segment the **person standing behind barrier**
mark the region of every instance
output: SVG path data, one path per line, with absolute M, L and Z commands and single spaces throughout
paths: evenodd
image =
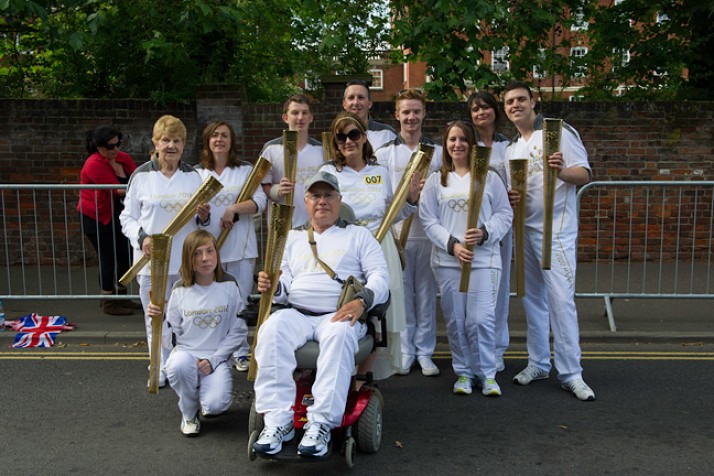
M 121 231 L 119 216 L 124 207 L 123 202 L 125 190 L 104 190 L 82 189 L 77 207 L 81 215 L 83 233 L 91 242 L 97 253 L 99 261 L 101 291 L 103 295 L 126 294 L 126 288 L 118 284 L 118 279 L 130 268 L 129 245 L 128 241 Z M 137 166 L 129 155 L 119 150 L 123 133 L 109 126 L 102 126 L 88 132 L 86 138 L 86 150 L 89 155 L 80 171 L 80 184 L 126 184 Z M 135 310 L 142 308 L 140 304 L 128 301 L 103 299 L 100 304 L 103 312 L 110 315 L 130 315 Z
M 180 271 L 180 280 L 176 282 L 171 293 L 166 312 L 166 320 L 176 339 L 176 346 L 170 354 L 165 367 L 170 385 L 179 397 L 178 405 L 182 415 L 180 430 L 185 436 L 197 436 L 200 431 L 199 409 L 202 416 L 216 415 L 225 412 L 232 402 L 233 379 L 228 360 L 233 352 L 247 339 L 247 328 L 244 321 L 236 316 L 241 310 L 244 302 L 233 276 L 223 272 L 214 236 L 206 230 L 194 230 L 184 240 Z M 150 302 L 146 313 L 150 316 L 161 316 L 161 309 Z
M 506 188 L 508 181 L 508 165 L 505 159 L 505 150 L 511 141 L 504 135 L 496 131 L 500 124 L 501 115 L 498 102 L 493 95 L 485 91 L 477 91 L 470 96 L 467 101 L 467 109 L 476 133 L 477 145 L 491 148 L 489 167 L 497 173 Z M 500 282 L 495 312 L 496 340 L 496 359 L 498 372 L 505 370 L 504 354 L 508 347 L 509 341 L 508 319 L 510 294 L 510 276 L 512 253 L 512 230 L 510 229 L 501 241 L 500 248 L 502 261 Z
M 125 207 L 120 216 L 123 234 L 129 239 L 134 250 L 134 261 L 139 260 L 143 255 L 150 259 L 151 249 L 151 235 L 162 233 L 186 202 L 201 185 L 201 177 L 193 167 L 181 161 L 186 139 L 186 128 L 181 120 L 168 114 L 158 119 L 153 128 L 152 140 L 155 148 L 152 160 L 138 167 L 130 177 L 125 202 Z M 181 246 L 187 235 L 197 227 L 196 221 L 191 220 L 174 235 L 168 271 L 166 300 L 171 288 L 178 279 L 178 272 L 181 259 Z M 150 266 L 146 265 L 137 276 L 142 304 L 146 310 L 150 301 L 149 293 L 151 288 Z M 164 321 L 162 340 L 161 370 L 159 380 L 159 386 L 165 386 L 166 376 L 163 368 L 172 347 L 169 328 Z M 207 223 L 211 205 L 204 204 L 197 207 L 198 220 Z M 148 347 L 151 348 L 151 320 L 147 313 L 145 319 Z
M 376 233 L 392 201 L 393 193 L 390 176 L 387 168 L 375 162 L 373 148 L 367 138 L 366 130 L 358 116 L 349 112 L 340 112 L 333 121 L 331 128 L 334 161 L 327 163 L 320 169 L 336 176 L 338 180 L 343 202 L 351 207 L 356 218 L 355 223 L 367 227 L 372 234 Z M 389 268 L 391 301 L 386 316 L 388 332 L 388 355 L 384 354 L 383 348 L 378 349 L 376 362 L 368 361 L 362 364 L 364 369 L 371 367 L 376 379 L 383 379 L 399 371 L 401 367 L 400 333 L 406 328 L 406 313 L 404 307 L 404 295 L 401 263 L 394 238 L 388 234 L 382 241 L 381 245 Z M 402 220 L 417 210 L 416 206 L 422 184 L 415 173 L 410 183 L 407 201 L 396 217 L 395 221 Z
M 581 354 L 575 295 L 576 247 L 578 220 L 576 206 L 576 187 L 588 183 L 592 177 L 586 151 L 577 132 L 567 124 L 563 124 L 559 152 L 552 154 L 547 160 L 547 165 L 558 170 L 555 192 L 553 215 L 552 261 L 550 270 L 541 270 L 544 204 L 543 199 L 543 144 L 542 129 L 543 117 L 535 112 L 536 102 L 527 83 L 513 82 L 506 86 L 504 93 L 504 109 L 509 119 L 518 129 L 518 137 L 506 150 L 506 159 L 528 158 L 527 197 L 522 197 L 515 191 L 509 191 L 512 206 L 516 206 L 520 200 L 526 200 L 525 247 L 524 251 L 526 292 L 523 300 L 527 321 L 528 365 L 514 377 L 514 383 L 528 386 L 532 381 L 548 378 L 551 367 L 550 356 L 549 329 L 552 328 L 555 365 L 562 388 L 571 392 L 580 400 L 590 401 L 595 399 L 595 394 L 582 378 Z
M 294 208 L 292 222 L 293 228 L 303 226 L 308 218 L 305 204 L 299 199 L 304 193 L 304 182 L 313 176 L 324 162 L 322 144 L 318 141 L 309 137 L 309 128 L 314 119 L 311 110 L 311 101 L 306 95 L 297 94 L 292 96 L 284 103 L 282 118 L 289 130 L 298 132 L 298 154 L 295 178 L 295 184 L 291 183 L 285 175 L 284 164 L 284 149 L 282 136 L 268 142 L 264 145 L 260 155 L 269 160 L 273 165 L 263 179 L 262 189 L 274 202 L 283 203 L 286 194 L 294 192 L 293 196 L 298 198 L 293 202 Z
M 500 242 L 511 227 L 513 214 L 509 205 L 507 191 L 500 178 L 492 170 L 487 173 L 477 228 L 466 229 L 470 187 L 470 159 L 475 140 L 471 125 L 458 120 L 448 124 L 444 137 L 444 156 L 441 171 L 429 177 L 422 193 L 419 209 L 425 232 L 434 245 L 431 262 L 441 291 L 441 304 L 447 327 L 447 334 L 452 355 L 452 366 L 458 378 L 453 387 L 454 394 L 472 394 L 472 383 L 481 387 L 483 396 L 501 396 L 501 390 L 496 381 L 495 328 L 495 309 L 501 269 Z M 461 269 L 465 263 L 472 263 L 468 292 L 460 292 Z M 465 245 L 474 245 L 472 252 Z
M 250 199 L 240 203 L 235 203 L 252 169 L 252 164 L 238 160 L 236 135 L 232 126 L 226 122 L 220 121 L 208 125 L 203 131 L 203 146 L 200 163 L 196 168 L 204 181 L 209 176 L 213 176 L 223 185 L 223 189 L 210 201 L 214 218 L 206 228 L 216 237 L 224 230 L 230 230 L 221 249 L 221 265 L 226 272 L 236 278 L 242 299 L 241 308 L 245 308 L 249 296 L 253 288 L 253 273 L 258 251 L 253 215 L 264 210 L 268 200 L 260 186 Z M 246 372 L 249 367 L 248 355 L 250 348 L 246 338 L 233 356 L 233 364 L 238 371 Z M 244 319 L 239 319 L 247 333 L 247 326 Z
M 434 376 L 439 374 L 439 370 L 431 358 L 436 346 L 436 297 L 438 289 L 430 263 L 431 243 L 424 233 L 418 213 L 414 213 L 408 237 L 405 247 L 406 265 L 403 275 L 407 327 L 401 334 L 402 367 L 398 373 L 402 375 L 408 375 L 416 358 L 424 376 Z M 377 161 L 388 168 L 394 193 L 413 154 L 417 151 L 420 144 L 430 145 L 435 148 L 428 174 L 440 170 L 442 157 L 442 147 L 435 144 L 433 140 L 422 133 L 422 126 L 426 113 L 426 102 L 423 93 L 417 89 L 406 89 L 397 96 L 395 104 L 395 117 L 400 121 L 400 134 L 393 140 L 388 142 L 375 152 Z M 399 222 L 395 227 L 399 237 L 404 222 Z
M 344 93 L 342 106 L 345 111 L 350 112 L 358 116 L 367 132 L 367 137 L 373 149 L 376 150 L 383 145 L 397 137 L 396 131 L 389 125 L 373 120 L 369 118 L 369 112 L 372 107 L 371 94 L 369 87 L 363 80 L 352 80 L 346 84 Z

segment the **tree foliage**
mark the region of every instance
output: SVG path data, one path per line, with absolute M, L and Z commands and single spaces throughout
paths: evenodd
M 392 2 L 394 13 L 392 44 L 405 48 L 394 52 L 394 60 L 425 61 L 434 79 L 425 86 L 434 98 L 455 98 L 469 87 L 497 89 L 513 78 L 531 82 L 535 88 L 550 88 L 553 93 L 565 86 L 585 86 L 579 93 L 592 98 L 612 98 L 616 90 L 627 98 L 714 97 L 711 88 L 706 87 L 713 74 L 711 49 L 713 38 L 714 2 L 695 0 L 535 0 L 527 1 L 505 0 L 398 0 Z M 509 70 L 503 72 L 493 71 L 490 64 L 484 64 L 485 54 L 504 47 L 508 49 Z M 581 58 L 571 56 L 571 48 L 587 48 L 587 54 Z M 577 28 L 580 23 L 588 27 Z
M 386 11 L 378 0 L 336 2 L 275 0 L 136 0 L 129 2 L 118 0 L 72 0 L 63 2 L 11 0 L 0 0 L 1 20 L 0 75 L 3 79 L 0 94 L 7 96 L 87 97 L 130 97 L 168 100 L 193 98 L 195 85 L 209 83 L 237 83 L 243 85 L 251 100 L 282 100 L 306 74 L 315 77 L 337 70 L 347 73 L 362 73 L 367 70 L 367 55 L 384 46 Z

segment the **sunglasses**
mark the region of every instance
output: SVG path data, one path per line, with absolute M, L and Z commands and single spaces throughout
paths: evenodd
M 119 148 L 121 144 L 120 140 L 119 142 L 113 143 L 109 143 L 104 146 L 107 150 L 112 150 L 116 148 Z
M 340 132 L 336 133 L 335 136 L 337 143 L 342 144 L 346 143 L 348 137 L 353 142 L 357 141 L 362 137 L 362 132 L 358 129 L 351 129 L 347 134 Z

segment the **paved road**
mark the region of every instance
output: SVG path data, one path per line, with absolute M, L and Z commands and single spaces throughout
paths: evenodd
M 415 372 L 408 377 L 393 377 L 381 385 L 385 400 L 383 447 L 377 455 L 359 455 L 352 474 L 580 474 L 710 474 L 714 432 L 711 421 L 714 363 L 714 344 L 695 345 L 588 345 L 583 348 L 586 377 L 599 398 L 594 402 L 580 402 L 559 388 L 554 378 L 521 388 L 509 382 L 525 363 L 525 352 L 517 349 L 507 354 L 507 370 L 498 376 L 505 395 L 499 399 L 451 395 L 453 375 L 447 353 L 437 360 L 443 376 L 428 379 Z M 146 349 L 121 346 L 68 346 L 63 348 L 28 350 L 0 349 L 0 398 L 4 412 L 0 424 L 0 475 L 57 474 L 156 475 L 221 474 L 335 474 L 347 471 L 342 458 L 337 456 L 324 463 L 289 465 L 258 460 L 252 463 L 246 457 L 248 408 L 251 388 L 243 374 L 236 374 L 236 403 L 226 414 L 203 422 L 202 436 L 192 439 L 180 435 L 176 394 L 168 388 L 153 396 L 146 393 Z

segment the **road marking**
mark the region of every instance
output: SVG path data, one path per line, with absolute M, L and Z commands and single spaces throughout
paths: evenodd
M 23 349 L 12 352 L 0 352 L 0 360 L 92 360 L 99 361 L 104 360 L 149 361 L 146 351 L 123 351 L 109 352 L 103 351 L 95 352 L 88 350 L 79 352 L 71 351 L 46 351 L 38 349 L 32 350 Z M 714 361 L 714 352 L 634 351 L 582 351 L 582 360 L 637 360 L 646 361 L 650 360 L 693 361 Z M 526 359 L 527 351 L 510 351 L 505 354 L 505 360 Z M 451 355 L 449 351 L 437 351 L 432 355 L 435 360 L 451 360 Z

